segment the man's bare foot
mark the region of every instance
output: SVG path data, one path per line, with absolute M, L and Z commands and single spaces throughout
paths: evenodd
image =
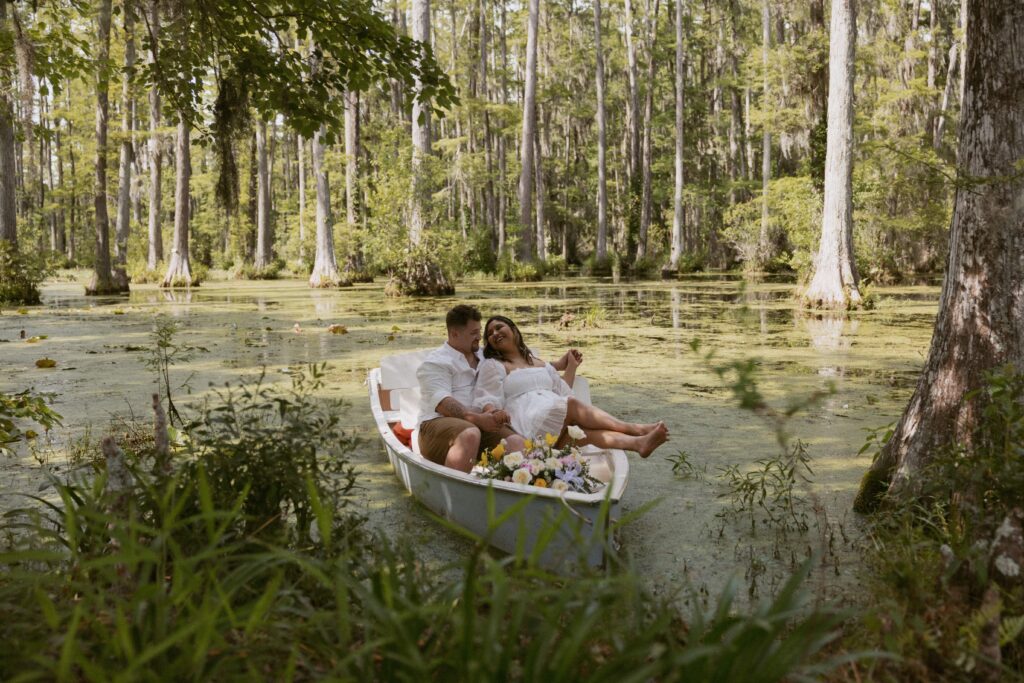
M 646 458 L 655 450 L 667 440 L 669 435 L 667 427 L 663 422 L 658 422 L 650 432 L 638 438 L 638 446 L 636 450 L 641 457 Z

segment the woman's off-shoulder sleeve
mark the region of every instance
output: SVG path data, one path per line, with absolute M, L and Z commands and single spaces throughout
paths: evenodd
M 552 365 L 551 363 L 547 363 L 547 369 L 552 379 L 552 390 L 560 396 L 568 397 L 573 395 L 572 388 L 565 382 Z
M 506 370 L 499 360 L 492 359 L 484 359 L 478 367 L 477 377 L 473 395 L 473 406 L 479 410 L 488 405 L 492 406 L 496 409 L 502 409 L 504 405 L 503 383 L 506 375 Z

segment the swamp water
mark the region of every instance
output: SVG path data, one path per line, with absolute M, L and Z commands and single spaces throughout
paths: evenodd
M 585 354 L 581 372 L 590 379 L 594 402 L 620 418 L 644 422 L 665 419 L 673 438 L 646 461 L 634 456 L 622 508 L 626 513 L 655 505 L 621 531 L 620 539 L 636 568 L 663 595 L 691 587 L 701 595 L 716 595 L 731 575 L 739 576 L 752 598 L 769 592 L 811 552 L 822 558 L 812 580 L 818 597 L 841 598 L 854 594 L 862 524 L 849 508 L 871 455 L 857 455 L 869 431 L 895 421 L 910 396 L 930 340 L 938 296 L 935 285 L 877 288 L 878 307 L 846 319 L 815 318 L 794 307 L 792 283 L 746 283 L 730 276 L 711 275 L 674 282 L 620 282 L 578 279 L 527 284 L 468 281 L 460 284 L 456 298 L 394 300 L 383 296 L 381 283 L 333 291 L 311 290 L 301 281 L 244 282 L 215 280 L 189 292 L 135 286 L 129 298 L 85 298 L 81 282 L 48 283 L 43 290 L 43 305 L 0 313 L 0 390 L 11 392 L 29 388 L 56 394 L 54 407 L 65 419 L 49 444 L 0 463 L 0 511 L 25 504 L 19 493 L 36 494 L 46 482 L 43 467 L 62 475 L 69 468 L 61 449 L 89 429 L 94 439 L 107 430 L 114 415 L 149 418 L 156 376 L 141 363 L 150 347 L 155 316 L 168 316 L 182 325 L 174 341 L 203 348 L 188 362 L 172 366 L 172 384 L 188 383 L 191 389 L 175 389 L 178 406 L 200 398 L 212 387 L 256 378 L 265 366 L 268 381 L 288 383 L 287 367 L 312 362 L 329 362 L 327 391 L 352 403 L 344 422 L 365 438 L 353 458 L 360 474 L 359 503 L 373 526 L 394 538 L 409 538 L 440 564 L 458 561 L 470 546 L 436 522 L 404 491 L 388 464 L 369 411 L 364 380 L 383 355 L 437 346 L 443 340 L 445 312 L 454 303 L 468 300 L 487 314 L 502 313 L 518 321 L 530 346 L 548 359 L 575 345 Z M 739 405 L 702 356 L 713 349 L 715 364 L 756 358 L 758 387 L 775 408 L 834 384 L 837 391 L 789 422 L 788 433 L 806 443 L 813 471 L 810 484 L 798 488 L 811 528 L 803 533 L 759 523 L 752 528 L 749 516 L 720 516 L 731 507 L 721 470 L 735 464 L 743 470 L 780 451 L 772 427 Z M 669 458 L 682 448 L 697 475 L 676 476 Z M 55 359 L 55 369 L 36 368 L 36 359 Z M 345 325 L 348 334 L 330 334 L 331 324 Z M 700 340 L 701 353 L 691 350 L 691 340 Z

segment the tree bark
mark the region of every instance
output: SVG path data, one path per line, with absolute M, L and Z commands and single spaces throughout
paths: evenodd
M 190 206 L 190 179 L 191 171 L 190 148 L 190 125 L 184 112 L 178 112 L 179 120 L 177 127 L 175 155 L 176 166 L 174 234 L 168 268 L 161 287 L 189 287 L 194 283 L 190 269 L 189 240 Z
M 95 135 L 96 143 L 94 186 L 95 243 L 96 249 L 93 280 L 86 289 L 86 295 L 100 295 L 125 291 L 115 286 L 112 276 L 109 239 L 110 229 L 107 202 L 107 146 L 109 95 L 109 54 L 112 0 L 101 0 L 97 20 L 97 28 L 96 115 Z
M 683 249 L 684 219 L 683 202 L 684 178 L 684 90 L 685 56 L 683 16 L 683 0 L 675 0 L 675 35 L 676 39 L 675 60 L 675 151 L 673 208 L 674 212 L 672 238 L 670 257 L 670 269 L 677 272 Z
M 633 179 L 639 177 L 639 170 L 641 150 L 639 98 L 638 83 L 638 69 L 635 44 L 633 38 L 633 15 L 632 0 L 624 0 L 624 28 L 627 62 L 627 83 L 628 93 L 626 98 L 626 124 L 629 137 L 626 158 L 626 166 L 628 183 L 631 188 L 635 186 Z
M 345 175 L 346 185 L 346 217 L 350 229 L 354 228 L 358 222 L 357 205 L 358 161 L 359 153 L 359 119 L 360 99 L 358 92 L 349 91 L 345 95 L 345 141 L 346 171 Z
M 413 144 L 412 165 L 412 183 L 410 221 L 410 242 L 414 245 L 420 244 L 426 226 L 424 213 L 429 195 L 428 181 L 423 168 L 424 160 L 432 153 L 432 145 L 430 123 L 430 108 L 417 96 L 412 105 L 412 140 Z M 412 38 L 429 46 L 431 42 L 430 0 L 412 0 Z M 417 78 L 416 87 L 418 92 L 421 84 Z
M 598 148 L 598 221 L 596 243 L 596 258 L 599 262 L 607 257 L 607 235 L 608 231 L 607 210 L 606 149 L 606 124 L 604 59 L 601 44 L 602 25 L 601 20 L 601 7 L 600 0 L 594 0 L 595 47 L 596 59 L 596 76 Z
M 818 308 L 844 308 L 861 305 L 859 280 L 854 260 L 853 247 L 852 185 L 854 104 L 853 95 L 856 36 L 856 13 L 855 0 L 833 0 L 830 34 L 828 121 L 822 232 L 812 279 L 803 297 L 807 305 Z
M 161 224 L 162 180 L 162 149 L 159 130 L 161 121 L 161 102 L 158 88 L 151 86 L 149 94 L 150 118 L 150 135 L 148 140 L 150 181 L 149 191 L 147 268 L 154 271 L 163 259 L 163 245 Z M 150 60 L 155 64 L 159 57 L 158 45 L 160 30 L 160 0 L 149 0 L 149 28 L 152 33 Z
M 340 279 L 335 256 L 330 204 L 330 189 L 327 171 L 324 165 L 324 147 L 323 140 L 326 133 L 326 127 L 322 126 L 312 137 L 312 164 L 316 187 L 316 249 L 314 265 L 309 282 L 311 287 L 328 287 L 337 285 Z
M 653 206 L 652 189 L 652 136 L 653 98 L 655 85 L 656 65 L 655 53 L 657 32 L 657 22 L 660 5 L 660 0 L 655 0 L 653 13 L 648 17 L 648 47 L 649 57 L 644 110 L 641 170 L 642 182 L 640 225 L 637 248 L 637 258 L 647 257 L 647 244 L 649 227 L 651 222 Z
M 979 0 L 968 4 L 964 95 L 959 138 L 959 169 L 968 184 L 958 183 L 950 234 L 950 252 L 929 354 L 914 393 L 892 435 L 863 480 L 854 508 L 862 513 L 875 509 L 885 493 L 912 495 L 917 479 L 938 449 L 952 443 L 970 444 L 984 407 L 985 393 L 980 391 L 987 371 L 1012 363 L 1017 373 L 1024 367 L 1024 317 L 1020 294 L 1024 289 L 1024 243 L 1021 239 L 1021 227 L 1024 223 L 1024 181 L 1018 165 L 1024 156 L 1024 109 L 1019 102 L 1024 88 L 1024 17 L 1015 0 Z
M 531 261 L 535 256 L 535 247 L 533 237 L 531 194 L 533 182 L 533 141 L 536 125 L 536 105 L 535 100 L 537 72 L 538 30 L 539 0 L 529 0 L 526 58 L 525 88 L 523 104 L 523 118 L 520 150 L 521 158 L 521 172 L 519 186 L 520 218 L 520 235 L 519 256 L 522 261 Z
M 297 155 L 297 162 L 298 206 L 298 220 L 299 236 L 298 259 L 300 266 L 304 266 L 306 262 L 305 244 L 306 240 L 305 222 L 306 206 L 306 185 L 305 162 L 305 150 L 306 140 L 298 133 L 296 137 Z
M 771 166 L 771 134 L 767 119 L 769 103 L 768 72 L 770 37 L 770 14 L 768 0 L 763 0 L 762 7 L 762 58 L 763 80 L 762 105 L 763 116 L 762 127 L 762 210 L 759 243 L 758 266 L 762 268 L 769 258 L 768 232 L 769 228 L 769 218 L 768 197 Z
M 267 137 L 267 121 L 261 118 L 256 124 L 257 178 L 257 224 L 256 245 L 253 266 L 257 273 L 270 267 L 273 261 L 272 244 L 273 239 L 271 222 L 272 218 L 270 188 L 270 173 L 268 160 Z
M 545 202 L 546 194 L 545 190 L 541 157 L 541 146 L 539 136 L 535 136 L 534 143 L 535 182 L 536 186 L 536 244 L 537 256 L 540 261 L 545 261 L 547 249 L 545 210 Z
M 132 127 L 133 95 L 132 91 L 135 65 L 134 17 L 134 3 L 130 0 L 124 0 L 122 9 L 125 38 L 124 71 L 122 90 L 122 114 L 121 127 L 122 139 L 120 148 L 118 196 L 115 241 L 115 263 L 122 268 L 126 266 L 130 223 L 132 168 L 133 156 Z
M 0 87 L 0 239 L 17 246 L 16 199 L 16 189 L 17 179 L 15 165 L 16 152 L 15 147 L 14 120 L 13 104 L 9 96 L 9 88 Z M 7 24 L 7 2 L 0 2 L 0 34 L 9 32 Z M 10 74 L 0 67 L 0 80 L 5 84 L 10 81 Z

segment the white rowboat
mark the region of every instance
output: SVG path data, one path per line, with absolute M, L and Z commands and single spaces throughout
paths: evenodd
M 620 450 L 603 450 L 590 446 L 583 448 L 581 454 L 589 460 L 591 474 L 604 483 L 604 487 L 593 493 L 562 492 L 509 482 L 485 479 L 430 462 L 412 449 L 416 447 L 416 432 L 412 440 L 413 448 L 403 445 L 392 428 L 400 423 L 407 429 L 415 428 L 420 396 L 416 370 L 428 351 L 394 355 L 382 359 L 381 366 L 370 371 L 368 380 L 371 409 L 392 466 L 407 490 L 428 509 L 508 553 L 537 553 L 541 566 L 558 568 L 582 559 L 592 566 L 602 565 L 613 523 L 619 516 L 619 504 L 627 483 L 629 466 L 625 453 Z M 589 401 L 589 389 L 585 378 L 577 377 L 574 383 L 574 393 L 579 400 Z M 502 520 L 502 515 L 518 505 L 520 509 Z

